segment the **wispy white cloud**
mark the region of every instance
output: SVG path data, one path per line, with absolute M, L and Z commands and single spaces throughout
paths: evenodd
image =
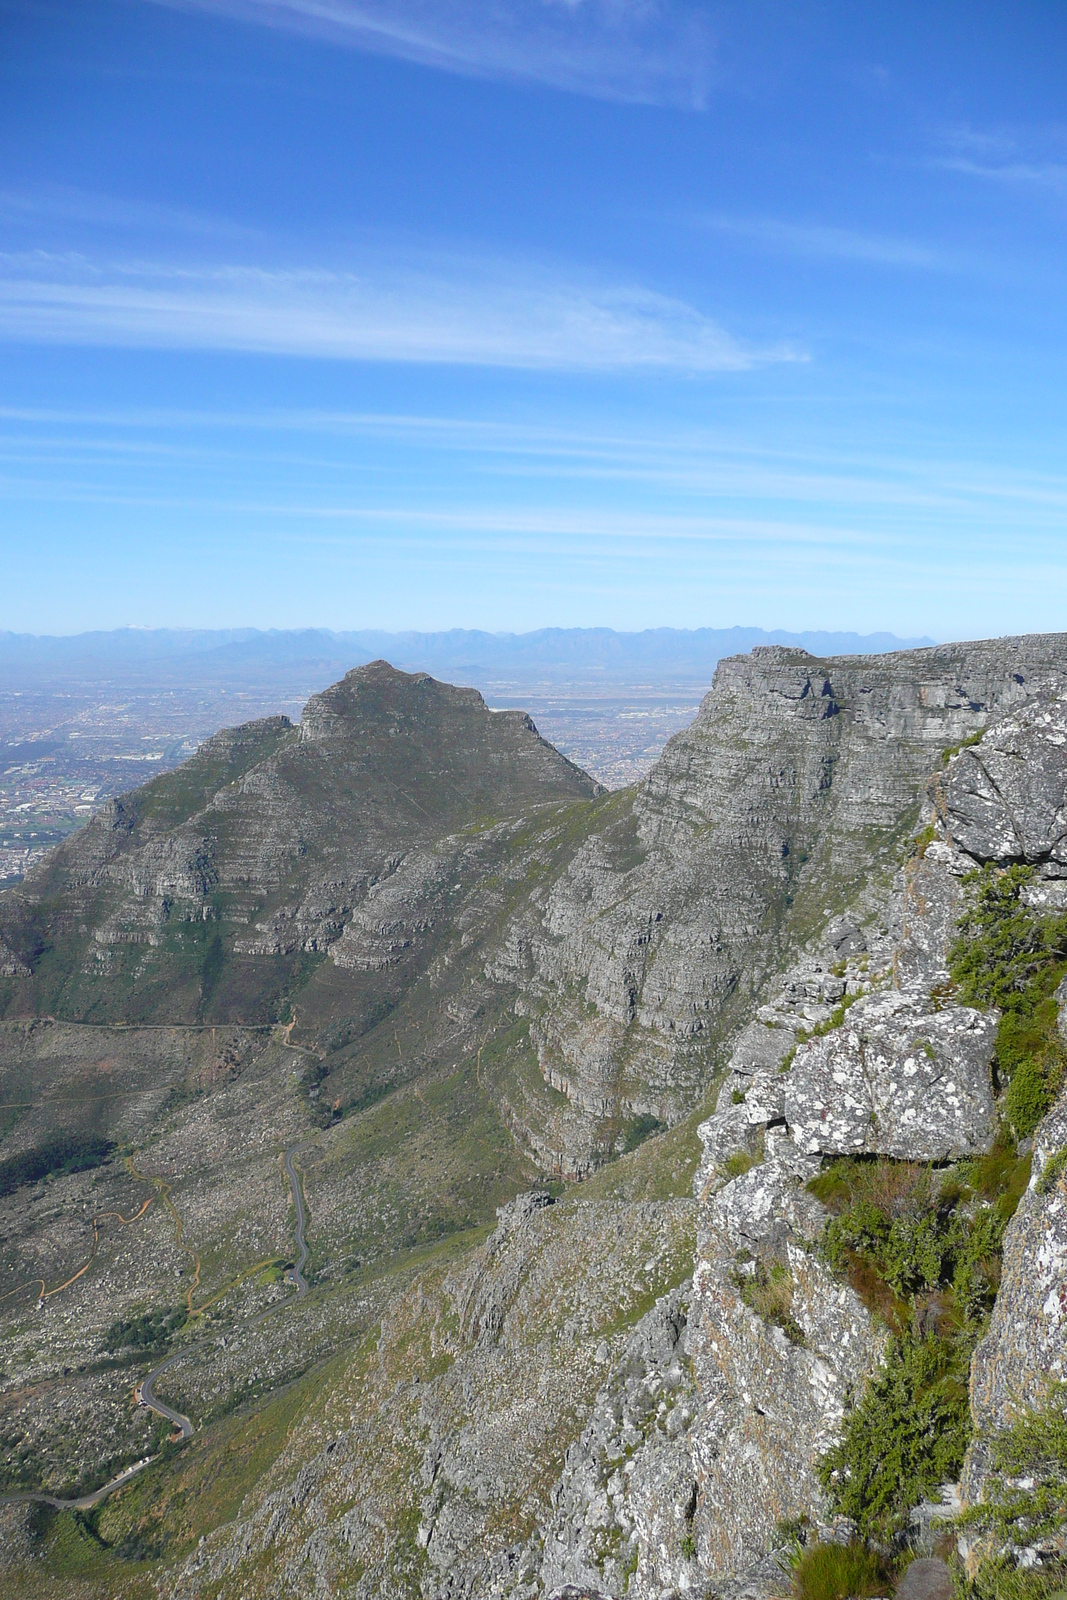
M 400 451 L 405 462 L 434 459 L 433 482 L 438 483 L 443 457 L 467 458 L 461 471 L 473 465 L 479 485 L 523 485 L 509 511 L 541 520 L 547 512 L 539 500 L 545 487 L 569 500 L 575 483 L 595 481 L 611 493 L 608 521 L 629 517 L 646 491 L 662 517 L 668 504 L 774 505 L 834 507 L 839 514 L 892 517 L 898 537 L 901 511 L 972 519 L 984 509 L 1000 529 L 1005 510 L 1025 515 L 1030 527 L 1060 534 L 1067 505 L 1067 476 L 918 453 L 894 456 L 814 445 L 791 449 L 745 441 L 720 429 L 606 431 L 472 418 L 305 409 L 272 411 L 114 410 L 0 407 L 0 458 L 9 492 L 37 481 L 44 487 L 68 480 L 71 467 L 87 472 L 95 494 L 114 465 L 129 495 L 137 462 L 152 464 L 178 463 L 185 479 L 219 484 L 219 467 L 236 467 L 233 484 L 260 480 L 298 466 L 301 484 L 314 483 L 327 501 L 314 509 L 287 499 L 272 510 L 309 516 L 389 519 L 406 514 L 387 504 L 371 510 L 358 499 L 367 493 L 366 464 L 385 448 Z M 443 508 L 419 509 L 416 517 L 461 515 Z M 461 516 L 502 515 L 480 507 Z M 425 481 L 424 467 L 411 476 Z
M 942 131 L 940 140 L 942 151 L 933 161 L 941 169 L 1001 184 L 1043 189 L 1067 194 L 1067 130 L 1058 127 L 1015 130 L 978 130 L 962 125 Z
M 178 267 L 141 262 L 97 263 L 80 256 L 33 252 L 0 258 L 0 339 L 52 343 L 225 350 L 332 359 L 598 372 L 656 368 L 691 374 L 746 370 L 764 363 L 804 359 L 787 346 L 758 349 L 741 342 L 690 305 L 637 286 L 588 283 L 525 267 L 454 261 L 438 273 L 376 266 L 364 275 L 322 270 L 276 270 L 242 266 Z
M 178 9 L 209 12 L 241 21 L 294 31 L 466 75 L 529 80 L 604 99 L 702 108 L 712 81 L 714 48 L 707 8 L 689 0 L 452 0 L 445 6 L 438 0 L 152 0 Z
M 84 224 L 112 232 L 160 234 L 165 233 L 189 237 L 246 240 L 263 237 L 259 232 L 222 217 L 205 215 L 192 209 L 148 201 L 128 199 L 60 184 L 43 183 L 31 191 L 10 189 L 0 190 L 0 220 L 39 227 L 41 223 Z
M 913 240 L 829 225 L 793 222 L 770 218 L 703 215 L 694 219 L 696 224 L 723 235 L 747 239 L 767 249 L 799 256 L 833 259 L 893 267 L 943 270 L 952 269 L 960 263 L 942 249 Z

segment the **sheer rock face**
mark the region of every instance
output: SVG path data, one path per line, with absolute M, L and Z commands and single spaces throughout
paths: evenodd
M 959 742 L 1057 679 L 1067 665 L 1067 642 L 1061 635 L 869 657 L 824 660 L 775 646 L 722 662 L 694 725 L 674 738 L 627 810 L 615 812 L 591 834 L 543 900 L 530 902 L 513 923 L 491 969 L 495 978 L 519 984 L 546 1079 L 595 1116 L 608 1104 L 623 1110 L 647 1109 L 670 1123 L 686 1110 L 710 1075 L 721 1039 L 743 1016 L 744 1003 L 803 941 L 850 899 L 874 865 L 887 857 L 917 806 L 923 782 L 943 747 Z
M 693 1529 L 697 1498 L 696 1473 L 688 1433 L 699 1403 L 687 1350 L 686 1321 L 691 1287 L 687 1284 L 664 1299 L 641 1321 L 621 1352 L 622 1357 L 597 1395 L 589 1422 L 567 1453 L 563 1473 L 553 1492 L 553 1512 L 546 1528 L 541 1583 L 546 1592 L 555 1593 L 569 1586 L 613 1596 L 659 1595 L 663 1590 L 699 1587 L 701 1580 Z
M 852 1289 L 836 1280 L 806 1246 L 819 1237 L 825 1212 L 798 1184 L 796 1166 L 772 1150 L 764 1162 L 703 1200 L 689 1337 L 702 1404 L 692 1432 L 699 1490 L 696 1523 L 701 1564 L 720 1579 L 745 1570 L 767 1553 L 777 1521 L 817 1511 L 822 1499 L 815 1471 L 818 1458 L 836 1438 L 846 1403 L 876 1364 L 884 1341 Z M 743 1286 L 757 1272 L 778 1274 L 778 1285 L 788 1284 L 788 1298 L 783 1301 L 789 1327 L 767 1320 L 746 1302 Z

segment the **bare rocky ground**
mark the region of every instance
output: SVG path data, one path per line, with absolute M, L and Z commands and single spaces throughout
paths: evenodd
M 766 1562 L 782 1517 L 825 1515 L 814 1466 L 879 1359 L 885 1338 L 862 1302 L 812 1252 L 826 1215 L 803 1185 L 826 1157 L 863 1152 L 950 1163 L 989 1147 L 995 1121 L 991 1020 L 944 992 L 963 873 L 984 860 L 1030 862 L 1037 896 L 1058 904 L 1067 735 L 1049 686 L 1067 658 L 1060 640 L 826 664 L 777 650 L 727 665 L 694 730 L 675 741 L 645 787 L 631 795 L 557 800 L 415 840 L 377 880 L 323 903 L 328 833 L 315 845 L 256 780 L 239 779 L 266 828 L 257 846 L 276 886 L 263 907 L 249 902 L 247 835 L 197 819 L 216 878 L 175 882 L 168 838 L 122 839 L 79 879 L 70 968 L 54 993 L 79 1005 L 100 992 L 98 951 L 125 996 L 152 993 L 127 977 L 126 950 L 207 1016 L 130 1028 L 18 1017 L 31 963 L 24 897 L 4 929 L 12 972 L 0 1059 L 8 1157 L 33 1149 L 56 1123 L 113 1141 L 104 1164 L 20 1187 L 0 1201 L 4 1256 L 3 1463 L 9 1487 L 92 1487 L 161 1433 L 133 1404 L 132 1385 L 165 1348 L 186 1353 L 159 1385 L 197 1431 L 89 1516 L 7 1508 L 10 1592 L 192 1595 L 542 1595 L 571 1584 L 613 1595 L 780 1593 L 781 1571 Z M 976 1363 L 976 1406 L 995 1423 L 1002 1394 L 1063 1359 L 1060 1313 L 1049 1307 L 1059 1263 L 1059 1194 L 1032 1191 L 1010 1228 L 1003 1297 Z M 181 893 L 236 947 L 244 940 L 290 943 L 278 1021 L 211 1015 L 203 981 L 190 987 L 167 940 Z M 292 1206 L 280 1156 L 295 1145 L 308 1207 L 311 1294 L 297 1303 L 281 1272 L 292 1257 Z M 114 1324 L 186 1310 L 159 1346 L 123 1344 Z M 777 1319 L 757 1311 L 745 1284 L 785 1267 L 790 1300 Z M 980 746 L 959 751 L 923 794 L 943 748 L 992 723 Z M 1056 1113 L 1035 1141 L 1035 1174 L 1061 1146 Z M 1026 1297 L 1028 1338 L 1017 1338 L 1009 1297 Z M 928 834 L 901 866 L 906 839 L 929 818 Z

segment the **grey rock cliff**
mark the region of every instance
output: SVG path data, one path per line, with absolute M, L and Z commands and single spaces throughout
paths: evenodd
M 561 1170 L 581 1173 L 604 1153 L 611 1119 L 648 1112 L 669 1123 L 684 1114 L 712 1075 L 722 1044 L 768 979 L 856 895 L 873 868 L 890 864 L 898 840 L 917 811 L 923 784 L 944 746 L 957 744 L 1060 680 L 1067 666 L 1067 638 L 1051 635 L 923 650 L 882 657 L 821 660 L 778 646 L 722 661 L 695 723 L 672 740 L 646 782 L 593 831 L 559 879 L 520 911 L 487 970 L 499 981 L 517 985 L 537 1046 L 542 1073 L 582 1114 L 578 1125 L 556 1139 Z M 543 1129 L 530 1128 L 531 1143 L 553 1144 Z M 963 784 L 953 769 L 953 794 Z

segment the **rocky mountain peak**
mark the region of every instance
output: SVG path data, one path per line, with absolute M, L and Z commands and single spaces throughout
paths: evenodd
M 488 709 L 479 691 L 442 683 L 423 672 L 407 674 L 381 659 L 350 670 L 344 678 L 321 693 L 311 696 L 305 706 L 300 725 L 302 740 L 315 740 L 340 733 L 356 736 L 371 727 L 390 726 L 398 733 L 430 728 L 435 716 L 463 711 L 489 716 Z

